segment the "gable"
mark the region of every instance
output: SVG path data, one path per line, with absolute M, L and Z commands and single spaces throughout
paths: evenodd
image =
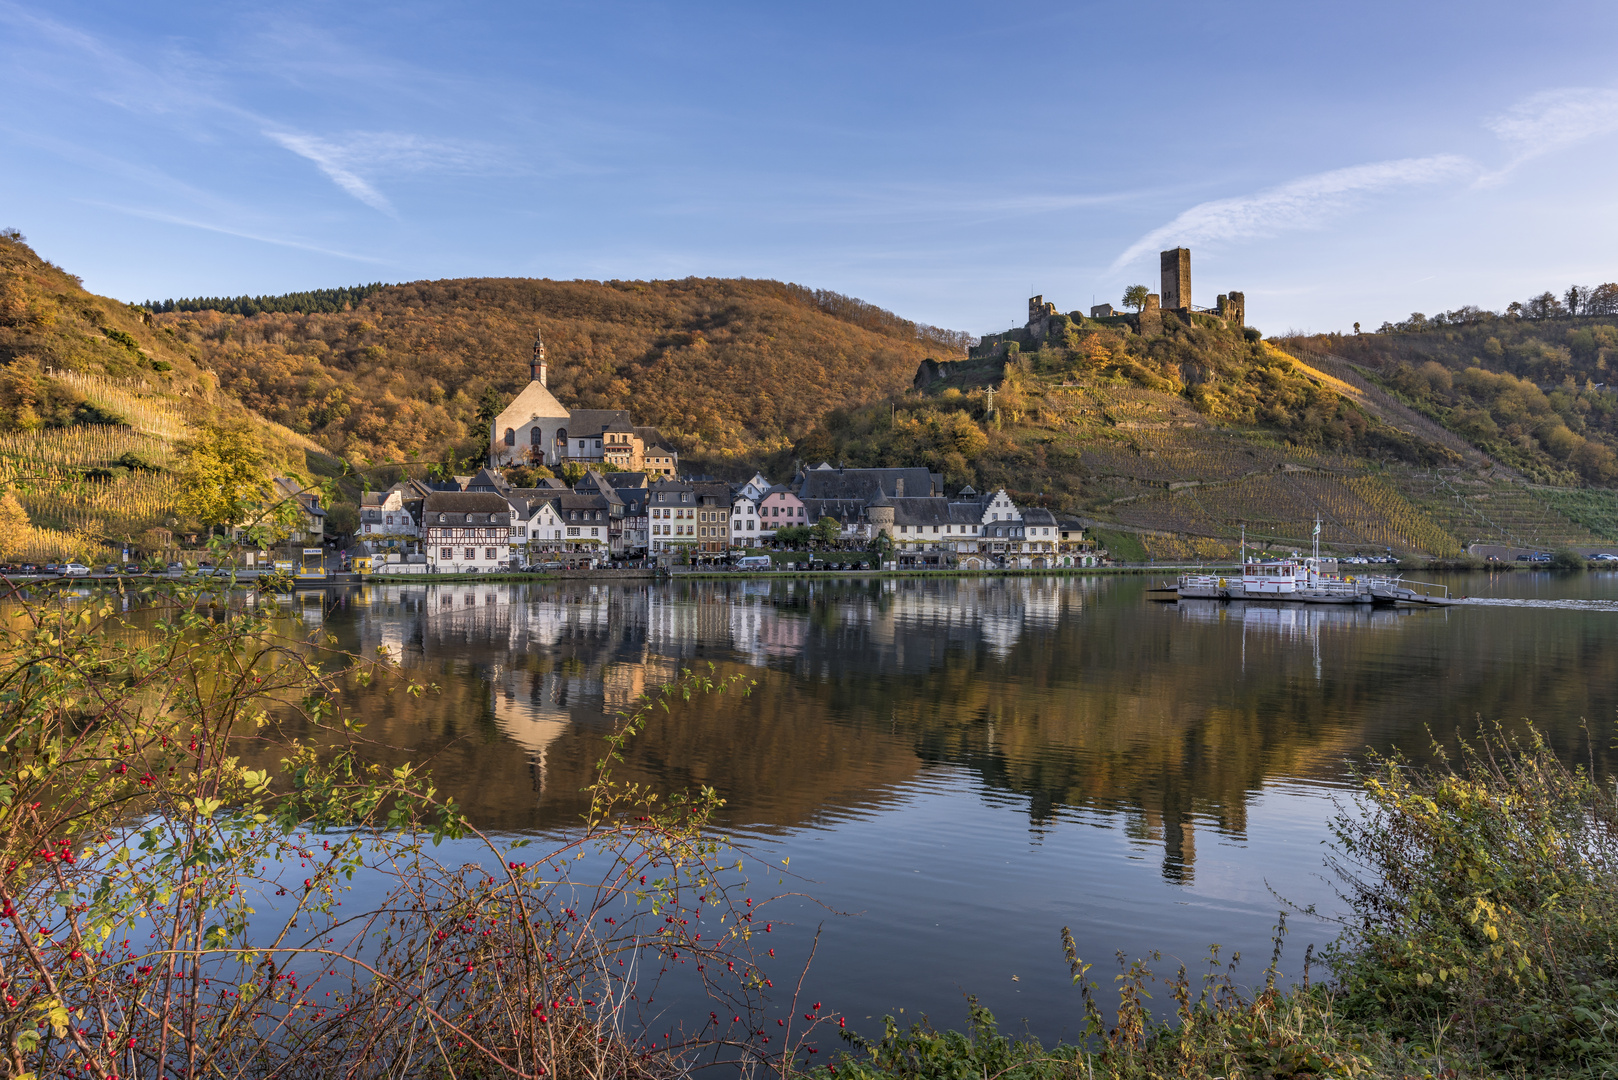
M 497 433 L 508 427 L 517 428 L 535 418 L 569 420 L 571 412 L 555 398 L 546 387 L 536 381 L 531 381 L 495 419 L 494 426 Z

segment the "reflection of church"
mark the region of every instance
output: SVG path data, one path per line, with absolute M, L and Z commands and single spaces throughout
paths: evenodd
M 497 466 L 527 464 L 558 466 L 568 461 L 596 464 L 618 472 L 643 472 L 674 477 L 677 467 L 677 455 L 659 444 L 662 440 L 655 429 L 635 426 L 627 409 L 568 409 L 549 391 L 546 352 L 543 341 L 536 334 L 530 366 L 531 380 L 492 422 L 490 434 L 490 463 Z

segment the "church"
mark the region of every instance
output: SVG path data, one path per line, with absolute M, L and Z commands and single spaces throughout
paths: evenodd
M 672 479 L 677 475 L 678 455 L 664 446 L 657 429 L 635 426 L 627 410 L 599 409 L 568 409 L 548 391 L 546 350 L 540 335 L 536 334 L 530 366 L 530 382 L 492 422 L 490 436 L 490 465 L 541 465 L 557 468 L 571 461 L 621 472 L 643 472 Z

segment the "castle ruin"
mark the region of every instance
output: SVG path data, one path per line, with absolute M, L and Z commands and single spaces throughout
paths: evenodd
M 1106 303 L 1091 307 L 1088 317 L 1080 310 L 1062 314 L 1039 294 L 1029 299 L 1028 320 L 1022 328 L 985 336 L 968 353 L 970 360 L 1000 359 L 1024 347 L 1036 348 L 1044 342 L 1057 340 L 1070 327 L 1087 323 L 1126 328 L 1147 337 L 1162 335 L 1167 318 L 1184 327 L 1197 325 L 1200 320 L 1238 330 L 1246 326 L 1245 295 L 1237 291 L 1218 295 L 1214 308 L 1196 307 L 1192 300 L 1191 251 L 1181 246 L 1160 253 L 1160 293 L 1148 294 L 1140 311 L 1126 314 Z M 918 385 L 945 376 L 931 370 L 924 375 L 918 371 Z

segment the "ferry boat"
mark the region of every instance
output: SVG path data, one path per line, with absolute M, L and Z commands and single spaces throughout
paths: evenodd
M 1338 604 L 1372 603 L 1374 597 L 1368 584 L 1340 574 L 1337 559 L 1321 557 L 1319 553 L 1320 520 L 1317 515 L 1313 536 L 1314 546 L 1312 556 L 1249 561 L 1245 552 L 1245 528 L 1241 536 L 1241 578 L 1228 578 L 1215 574 L 1184 574 L 1179 580 L 1176 592 L 1180 598 L 1274 600 Z

